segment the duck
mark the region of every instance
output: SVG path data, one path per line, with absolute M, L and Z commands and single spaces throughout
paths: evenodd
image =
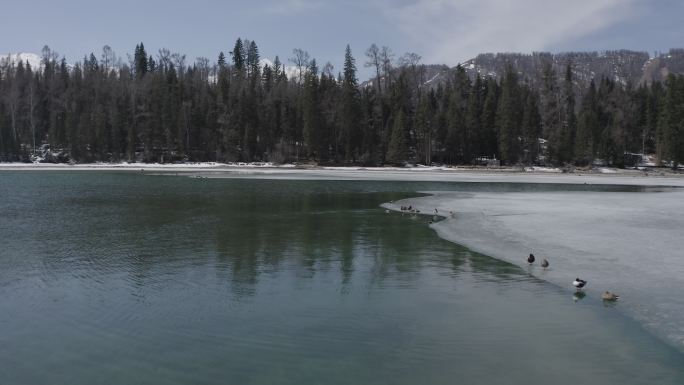
M 531 253 L 530 252 L 528 259 L 527 257 L 527 261 L 530 265 L 534 263 L 535 261 L 535 256 Z
M 584 280 L 579 278 L 576 278 L 573 282 L 573 286 L 577 288 L 578 291 L 582 289 L 587 283 L 588 282 Z
M 605 291 L 601 296 L 602 300 L 607 301 L 615 301 L 619 299 L 619 295 L 612 293 L 608 291 Z
M 548 260 L 544 258 L 541 263 L 542 268 L 546 269 L 549 265 L 549 264 Z

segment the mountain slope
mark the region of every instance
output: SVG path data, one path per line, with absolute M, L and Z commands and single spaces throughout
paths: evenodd
M 0 65 L 7 64 L 12 64 L 15 66 L 20 62 L 24 63 L 25 65 L 27 61 L 33 70 L 40 68 L 42 59 L 39 55 L 32 53 L 17 53 L 13 54 L 0 54 Z

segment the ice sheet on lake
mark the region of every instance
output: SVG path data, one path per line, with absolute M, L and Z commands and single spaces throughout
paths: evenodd
M 577 277 L 587 280 L 587 299 L 599 299 L 602 292 L 608 290 L 621 295 L 618 307 L 657 334 L 684 348 L 684 191 L 674 189 L 661 192 L 561 192 L 477 193 L 435 192 L 433 196 L 410 199 L 383 206 L 395 209 L 409 204 L 425 213 L 432 213 L 436 207 L 443 216 L 453 211 L 455 216 L 431 225 L 441 237 L 466 246 L 474 250 L 521 266 L 534 275 L 573 291 L 572 280 Z M 537 264 L 529 268 L 525 258 L 531 251 L 537 258 Z M 546 257 L 551 263 L 549 270 L 543 270 L 538 263 Z

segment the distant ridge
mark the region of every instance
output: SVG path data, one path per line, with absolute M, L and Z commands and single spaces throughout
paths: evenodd
M 0 65 L 7 63 L 9 60 L 9 64 L 16 66 L 20 62 L 25 64 L 28 62 L 32 69 L 33 70 L 40 68 L 42 60 L 40 56 L 36 54 L 32 53 L 10 53 L 8 54 L 0 54 Z
M 672 49 L 665 53 L 659 53 L 651 58 L 647 52 L 626 50 L 583 52 L 571 52 L 559 53 L 537 52 L 529 54 L 517 53 L 483 53 L 460 64 L 472 80 L 478 75 L 482 77 L 490 76 L 497 78 L 503 74 L 509 65 L 516 71 L 521 79 L 533 85 L 539 84 L 542 78 L 543 67 L 549 62 L 559 79 L 564 75 L 567 64 L 571 64 L 575 84 L 578 89 L 585 89 L 593 78 L 598 83 L 603 77 L 624 85 L 631 84 L 635 86 L 644 83 L 649 84 L 655 81 L 663 81 L 669 73 L 684 74 L 684 49 Z M 432 88 L 445 83 L 455 68 L 442 65 L 427 64 L 424 67 L 423 86 Z M 371 79 L 363 85 L 372 84 L 375 79 Z

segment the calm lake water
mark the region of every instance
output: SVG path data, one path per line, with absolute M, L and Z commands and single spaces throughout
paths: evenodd
M 618 306 L 605 306 L 595 299 L 573 301 L 571 292 L 532 277 L 522 269 L 473 252 L 438 238 L 427 225 L 427 219 L 385 213 L 378 204 L 429 190 L 502 191 L 540 189 L 588 189 L 580 186 L 207 179 L 108 172 L 0 172 L 0 384 L 512 384 L 684 384 L 684 354 L 646 333 L 641 326 L 621 315 Z M 610 191 L 626 188 L 602 187 Z

